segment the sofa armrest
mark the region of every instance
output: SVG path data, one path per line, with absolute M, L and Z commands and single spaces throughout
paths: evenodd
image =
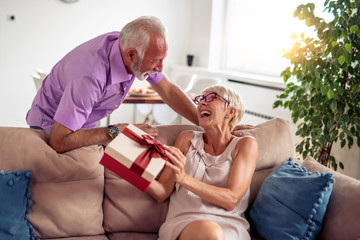
M 335 180 L 323 222 L 323 227 L 318 236 L 319 239 L 330 239 L 334 240 L 351 239 L 360 239 L 360 223 L 359 219 L 360 215 L 360 207 L 359 203 L 360 195 L 360 181 L 329 169 L 313 159 L 312 157 L 307 157 L 300 166 L 305 167 L 313 173 L 317 171 L 322 172 L 331 172 Z

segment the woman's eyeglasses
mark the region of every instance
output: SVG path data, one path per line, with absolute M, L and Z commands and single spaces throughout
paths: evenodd
M 199 103 L 203 100 L 208 103 L 212 101 L 218 96 L 223 100 L 224 100 L 226 104 L 230 104 L 228 103 L 230 102 L 223 97 L 217 93 L 216 92 L 213 92 L 209 93 L 205 95 L 200 95 L 195 97 L 194 100 L 195 104 L 201 104 Z

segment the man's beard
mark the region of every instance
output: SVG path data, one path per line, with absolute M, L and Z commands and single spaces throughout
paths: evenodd
M 150 71 L 144 72 L 140 72 L 141 65 L 142 63 L 142 58 L 138 57 L 136 61 L 132 63 L 131 68 L 136 78 L 142 81 L 146 79 L 147 78 L 146 74 L 156 73 L 156 71 Z

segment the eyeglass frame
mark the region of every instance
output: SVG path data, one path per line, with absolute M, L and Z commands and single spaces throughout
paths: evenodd
M 215 92 L 211 92 L 205 95 L 203 94 L 204 95 L 199 95 L 195 97 L 194 98 L 194 103 L 197 105 L 199 105 L 202 100 L 205 100 L 205 102 L 209 103 L 213 101 L 216 97 L 217 96 L 218 96 L 223 100 L 224 100 L 227 105 L 229 105 L 230 101 L 229 101 L 219 94 Z M 210 95 L 211 94 L 215 94 L 215 96 L 210 100 L 208 101 L 207 102 L 206 97 Z M 201 98 L 199 101 L 198 99 L 201 97 Z
M 157 65 L 161 63 L 163 63 L 163 59 L 160 59 L 152 60 L 147 57 L 145 57 L 145 53 L 142 59 L 142 61 L 145 59 L 153 65 Z M 139 53 L 139 52 L 136 47 L 133 47 L 137 53 L 138 55 Z
M 154 65 L 158 65 L 164 61 L 161 59 L 152 60 L 146 57 L 143 58 L 145 59 L 150 62 L 150 63 Z

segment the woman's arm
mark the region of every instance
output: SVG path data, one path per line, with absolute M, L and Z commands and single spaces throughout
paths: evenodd
M 167 161 L 163 172 L 158 180 L 153 180 L 147 191 L 153 198 L 160 202 L 164 201 L 170 196 L 173 191 L 175 184 L 175 179 L 173 173 L 171 169 L 172 163 Z M 173 147 L 177 149 L 181 152 L 182 156 L 186 154 L 190 146 L 190 142 L 193 137 L 192 131 L 187 131 L 180 133 Z M 182 164 L 183 164 L 182 168 L 184 168 L 186 160 L 184 156 Z M 167 150 L 170 148 L 165 146 Z
M 251 138 L 244 138 L 239 141 L 233 155 L 234 160 L 226 188 L 217 187 L 210 185 L 204 183 L 186 174 L 181 167 L 181 153 L 177 149 L 171 148 L 169 150 L 170 154 L 167 154 L 173 163 L 175 164 L 171 167 L 174 173 L 176 181 L 189 190 L 203 199 L 218 206 L 230 211 L 235 208 L 239 201 L 242 199 L 250 185 L 253 174 L 255 170 L 257 157 L 258 157 L 258 151 L 257 142 Z
M 171 194 L 174 188 L 175 183 L 171 177 L 167 164 L 166 164 L 165 168 L 160 177 L 159 180 L 153 180 L 150 185 L 147 191 L 153 198 L 159 202 L 164 202 Z

